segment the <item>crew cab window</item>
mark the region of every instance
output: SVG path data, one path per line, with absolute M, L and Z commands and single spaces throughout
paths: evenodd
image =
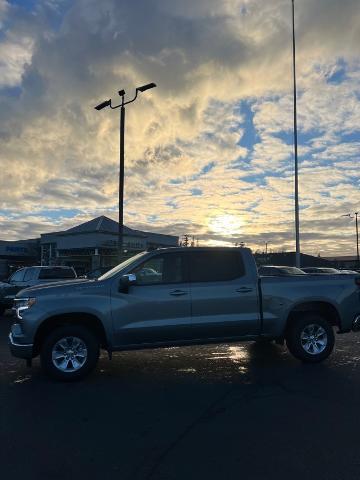
M 22 282 L 24 277 L 25 269 L 21 269 L 17 271 L 10 277 L 10 281 L 11 283 L 18 282 Z
M 70 268 L 52 267 L 54 268 L 45 268 L 41 269 L 39 275 L 39 279 L 71 279 L 76 278 L 74 271 Z
M 27 268 L 25 271 L 24 279 L 23 280 L 24 282 L 28 281 L 32 281 L 32 280 L 36 279 L 37 275 L 36 276 L 37 269 L 35 268 Z
M 148 260 L 136 268 L 132 273 L 136 274 L 137 280 L 137 285 L 150 285 L 157 284 L 180 283 L 185 281 L 183 256 L 180 254 L 165 254 L 154 257 Z
M 190 282 L 206 282 L 229 281 L 243 276 L 245 272 L 241 256 L 239 252 L 229 251 L 198 252 L 194 251 L 190 256 L 189 269 L 190 267 Z

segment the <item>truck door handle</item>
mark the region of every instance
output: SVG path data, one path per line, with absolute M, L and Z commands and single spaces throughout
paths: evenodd
M 171 295 L 176 296 L 186 295 L 188 292 L 181 290 L 174 290 L 168 293 Z
M 245 287 L 241 287 L 237 289 L 236 288 L 236 292 L 241 293 L 247 293 L 253 291 L 253 288 Z

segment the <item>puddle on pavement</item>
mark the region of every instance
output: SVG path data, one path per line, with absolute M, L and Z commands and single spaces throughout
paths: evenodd
M 228 365 L 228 363 L 236 365 L 238 371 L 242 374 L 246 374 L 248 370 L 249 352 L 246 346 L 235 346 L 226 346 L 224 352 L 224 347 L 221 348 L 222 351 L 218 351 L 210 352 L 212 356 L 209 356 L 205 359 L 212 361 L 214 360 L 219 361 L 225 361 Z M 220 366 L 220 362 L 217 362 L 217 366 Z M 222 373 L 226 376 L 225 372 Z

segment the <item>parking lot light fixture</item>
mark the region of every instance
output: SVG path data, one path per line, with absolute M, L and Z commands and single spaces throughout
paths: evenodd
M 108 106 L 110 106 L 111 100 L 106 100 L 108 101 L 105 101 L 94 107 L 95 109 L 99 111 Z
M 156 87 L 156 83 L 150 83 L 136 88 L 135 95 L 131 100 L 125 101 L 125 90 L 123 89 L 118 91 L 118 94 L 121 98 L 121 103 L 114 106 L 111 100 L 107 100 L 94 107 L 95 109 L 99 111 L 107 107 L 114 109 L 120 108 L 120 126 L 119 124 L 120 134 L 119 141 L 120 145 L 119 160 L 120 160 L 119 171 L 119 213 L 118 236 L 118 254 L 119 262 L 122 262 L 123 248 L 123 215 L 124 193 L 124 170 L 125 148 L 125 106 L 137 100 L 138 92 L 143 92 L 152 88 Z
M 151 89 L 157 86 L 156 85 L 155 83 L 150 83 L 145 85 L 144 85 L 137 88 L 136 90 L 142 92 L 147 91 L 145 90 Z

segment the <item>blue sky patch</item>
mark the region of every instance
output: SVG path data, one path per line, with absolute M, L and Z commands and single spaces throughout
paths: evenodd
M 252 101 L 242 101 L 240 105 L 240 113 L 244 114 L 245 118 L 245 122 L 241 124 L 244 129 L 244 133 L 238 143 L 241 146 L 247 148 L 249 152 L 253 151 L 254 145 L 259 142 L 260 142 L 260 138 L 257 132 L 253 122 L 254 114 L 251 107 L 254 102 Z
M 339 84 L 343 82 L 346 78 L 346 62 L 342 59 L 340 59 L 337 64 L 337 68 L 335 72 L 327 78 L 327 82 L 330 83 Z
M 177 179 L 171 179 L 169 182 L 169 183 L 174 185 L 178 185 L 183 183 L 183 180 L 179 178 L 175 178 Z
M 166 205 L 169 206 L 174 209 L 178 209 L 178 206 L 176 202 L 172 201 L 168 201 L 167 203 L 166 201 Z
M 84 212 L 78 209 L 44 209 L 39 211 L 31 213 L 30 215 L 33 216 L 43 216 L 56 220 L 60 218 L 72 218 Z

